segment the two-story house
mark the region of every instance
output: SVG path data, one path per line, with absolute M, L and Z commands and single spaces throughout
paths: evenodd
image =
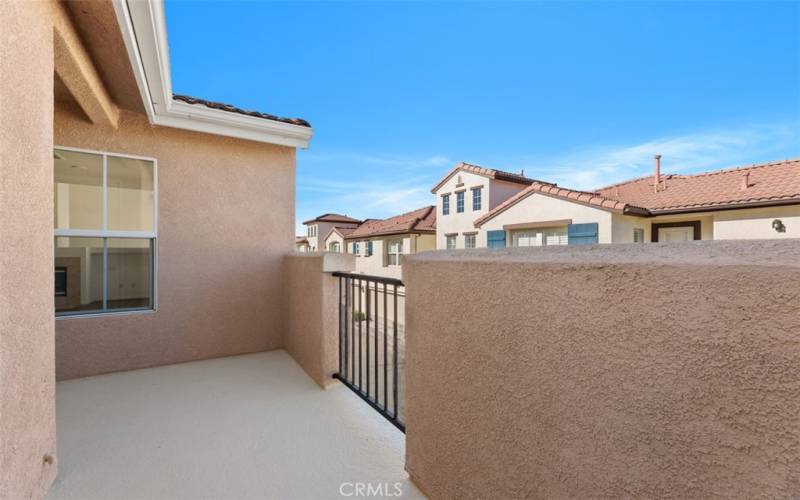
M 297 243 L 297 249 L 301 251 L 325 251 L 326 249 L 324 242 L 327 235 L 334 228 L 354 228 L 360 225 L 361 221 L 348 216 L 334 213 L 327 213 L 303 222 L 306 227 L 307 233 L 305 237 L 306 241 Z
M 431 191 L 436 197 L 437 228 L 436 233 L 436 249 L 446 249 L 486 247 L 485 235 L 481 234 L 481 229 L 475 226 L 475 220 L 487 214 L 502 203 L 531 185 L 535 181 L 522 175 L 473 165 L 462 162 L 455 166 Z
M 435 206 L 428 206 L 390 218 L 368 220 L 344 236 L 343 240 L 346 244 L 347 253 L 356 254 L 356 271 L 360 273 L 401 279 L 401 268 L 402 256 L 436 248 L 436 228 L 437 220 Z

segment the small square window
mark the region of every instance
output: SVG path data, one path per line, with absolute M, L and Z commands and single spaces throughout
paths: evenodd
M 644 229 L 640 228 L 634 228 L 633 231 L 633 239 L 634 243 L 643 243 L 645 242 L 644 233 Z
M 465 248 L 476 248 L 476 235 L 474 234 L 465 234 L 464 237 Z

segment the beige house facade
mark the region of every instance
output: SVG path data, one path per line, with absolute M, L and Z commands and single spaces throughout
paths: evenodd
M 303 222 L 306 227 L 305 244 L 305 248 L 300 251 L 328 251 L 325 241 L 330 231 L 335 228 L 352 229 L 358 227 L 361 223 L 361 221 L 345 215 L 332 213 L 327 213 Z
M 524 176 L 464 163 L 459 163 L 430 191 L 436 196 L 437 229 L 436 234 L 436 249 L 482 247 L 486 244 L 480 244 L 480 230 L 475 227 L 474 221 L 484 215 L 509 198 L 526 188 L 533 181 Z
M 435 207 L 429 206 L 386 219 L 378 220 L 368 220 L 343 238 L 347 252 L 356 256 L 356 272 L 369 275 L 400 279 L 402 275 L 402 259 L 407 255 L 436 248 L 436 214 Z
M 504 247 L 580 244 L 637 243 L 667 241 L 800 238 L 800 161 L 792 160 L 736 168 L 694 175 L 660 175 L 660 157 L 656 157 L 654 175 L 625 182 L 592 191 L 579 191 L 532 179 L 514 193 L 503 191 L 506 196 L 501 202 L 492 201 L 490 210 L 474 211 L 477 215 L 470 224 L 468 209 L 451 217 L 443 215 L 438 225 L 437 248 Z M 448 212 L 448 198 L 457 185 L 477 181 L 472 171 L 475 167 L 461 164 L 433 189 L 439 196 L 439 211 Z

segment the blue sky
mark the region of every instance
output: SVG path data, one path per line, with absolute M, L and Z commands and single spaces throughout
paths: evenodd
M 692 172 L 800 156 L 800 2 L 527 3 L 385 2 L 166 2 L 173 85 L 175 91 L 266 112 L 308 119 L 316 130 L 310 149 L 298 153 L 297 222 L 324 212 L 341 212 L 357 217 L 386 217 L 435 202 L 429 189 L 459 160 L 516 172 L 586 190 L 652 171 L 652 154 L 662 154 L 666 172 Z

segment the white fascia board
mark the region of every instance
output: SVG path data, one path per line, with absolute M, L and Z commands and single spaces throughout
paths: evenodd
M 313 133 L 312 128 L 288 123 L 210 108 L 201 104 L 190 104 L 172 99 L 172 93 L 166 25 L 162 0 L 113 0 L 114 7 L 149 120 L 152 124 L 299 148 L 307 148 Z

